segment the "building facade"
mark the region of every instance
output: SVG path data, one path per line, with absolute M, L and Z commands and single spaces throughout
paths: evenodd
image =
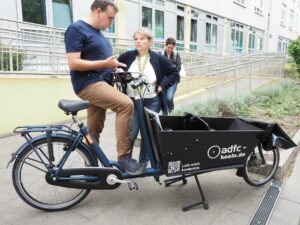
M 175 37 L 178 42 L 178 49 L 185 50 L 205 51 L 219 53 L 246 53 L 263 51 L 276 52 L 284 52 L 289 42 L 296 39 L 300 34 L 299 14 L 300 10 L 300 0 L 209 0 L 179 0 L 175 1 L 171 0 L 116 0 L 120 11 L 112 27 L 107 31 L 107 35 L 122 39 L 132 39 L 132 34 L 139 28 L 144 27 L 152 30 L 155 40 L 163 42 L 167 37 Z M 94 0 L 1 0 L 0 17 L 20 21 L 29 22 L 56 27 L 65 28 L 72 22 L 85 17 L 89 14 L 91 2 Z

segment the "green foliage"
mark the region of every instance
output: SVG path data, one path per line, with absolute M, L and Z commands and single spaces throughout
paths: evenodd
M 286 63 L 284 67 L 284 73 L 285 77 L 288 77 L 294 79 L 300 78 L 300 74 L 297 70 L 296 64 L 292 62 L 290 63 Z
M 21 51 L 17 51 L 17 50 L 13 48 L 12 51 L 7 47 L 0 46 L 0 71 L 10 71 L 10 64 L 11 62 L 10 57 L 12 57 L 12 63 L 13 63 L 12 67 L 13 71 L 20 71 L 23 69 L 24 61 L 24 55 Z
M 181 108 L 173 113 L 176 115 L 183 115 L 186 111 L 197 115 L 206 116 L 226 116 L 224 117 L 239 116 L 261 118 L 281 119 L 290 116 L 296 116 L 300 114 L 300 85 L 295 80 L 287 79 L 283 79 L 273 84 L 265 86 L 253 92 L 237 97 L 222 99 L 211 100 L 206 102 L 194 104 Z
M 291 42 L 288 46 L 288 52 L 296 66 L 296 68 L 299 74 L 300 72 L 300 37 L 298 37 L 298 39 L 294 41 Z

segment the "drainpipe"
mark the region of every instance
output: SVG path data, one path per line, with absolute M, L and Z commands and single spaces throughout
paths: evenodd
M 185 51 L 189 51 L 187 50 L 190 49 L 190 42 L 191 26 L 191 7 L 189 6 L 185 6 L 185 10 L 184 23 L 184 45 Z
M 224 56 L 226 54 L 227 42 L 227 38 L 228 26 L 228 22 L 227 18 L 224 18 L 223 30 L 223 34 L 222 47 L 222 55 Z

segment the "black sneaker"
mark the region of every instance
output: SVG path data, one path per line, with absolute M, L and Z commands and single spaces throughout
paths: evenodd
M 125 171 L 130 175 L 138 175 L 142 173 L 145 167 L 144 167 L 140 164 L 134 159 L 130 157 L 128 157 L 123 160 L 119 160 L 118 162 Z

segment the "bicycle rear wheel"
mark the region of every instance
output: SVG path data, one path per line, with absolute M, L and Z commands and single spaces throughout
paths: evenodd
M 49 163 L 47 139 L 46 138 L 36 142 L 29 146 L 17 157 L 13 167 L 12 174 L 13 184 L 18 195 L 28 204 L 35 208 L 47 211 L 58 211 L 67 209 L 79 203 L 89 194 L 90 190 L 88 189 L 74 189 L 51 185 L 46 181 L 45 176 L 48 171 L 45 165 L 42 161 Z M 76 149 L 72 151 L 63 168 L 72 168 L 96 166 L 95 161 L 89 153 L 82 147 L 79 144 Z M 72 143 L 70 139 L 62 137 L 52 137 L 51 140 L 53 148 L 53 153 L 55 161 L 52 163 L 55 168 L 65 153 L 68 145 Z
M 249 184 L 253 186 L 259 186 L 264 184 L 268 182 L 272 179 L 275 174 L 278 167 L 279 161 L 279 149 L 275 148 L 271 150 L 264 150 L 261 144 L 261 143 L 256 147 L 255 147 L 253 151 L 249 156 L 246 161 L 246 164 L 242 171 L 244 180 Z

